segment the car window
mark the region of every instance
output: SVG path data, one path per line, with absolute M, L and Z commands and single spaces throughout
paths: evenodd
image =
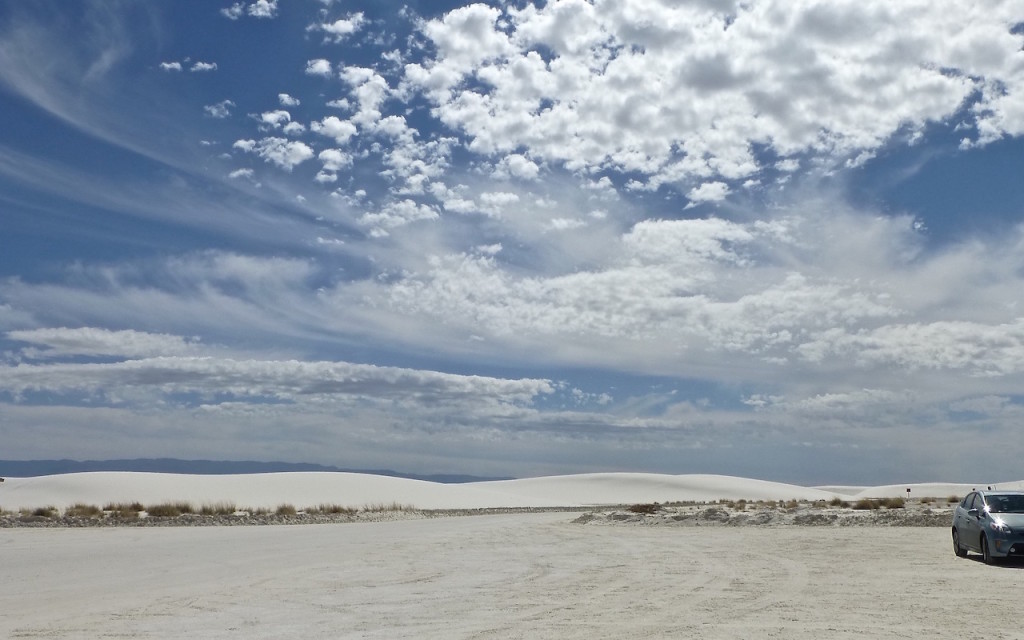
M 970 509 L 975 508 L 981 510 L 983 506 L 982 501 L 977 493 L 971 494 L 971 502 L 969 503 L 967 508 Z
M 993 495 L 988 497 L 989 512 L 993 513 L 1024 513 L 1024 496 L 1014 495 Z
M 970 504 L 973 499 L 974 495 L 973 493 L 968 493 L 961 502 L 960 506 L 966 509 L 970 508 Z

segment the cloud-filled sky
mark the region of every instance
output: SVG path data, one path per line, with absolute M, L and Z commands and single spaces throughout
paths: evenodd
M 0 459 L 163 457 L 310 462 L 411 472 L 525 476 L 600 471 L 728 474 L 809 484 L 1018 480 L 1024 447 L 1024 0 L 986 2 L 565 0 L 463 4 L 416 0 L 34 1 L 0 1 Z

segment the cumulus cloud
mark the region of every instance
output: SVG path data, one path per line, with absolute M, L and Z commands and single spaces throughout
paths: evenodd
M 260 122 L 267 127 L 275 129 L 279 129 L 285 124 L 290 123 L 291 119 L 291 116 L 289 112 L 284 110 L 276 110 L 262 113 L 259 118 Z
M 221 15 L 231 20 L 236 20 L 243 16 L 245 11 L 245 5 L 241 2 L 236 2 L 229 6 L 220 10 Z
M 217 64 L 197 61 L 190 68 L 190 72 L 208 72 L 217 70 Z
M 330 77 L 333 73 L 331 65 L 329 61 L 325 59 L 315 59 L 307 61 L 307 65 L 305 71 L 306 75 L 318 75 L 328 77 Z
M 267 19 L 276 17 L 278 8 L 278 0 L 257 0 L 247 5 L 246 10 L 247 14 L 252 17 Z
M 204 106 L 204 112 L 207 116 L 218 119 L 223 119 L 228 118 L 231 114 L 231 109 L 236 106 L 234 102 L 230 100 L 223 100 L 222 102 Z
M 717 7 L 701 3 L 597 2 L 565 1 L 502 10 L 476 3 L 423 23 L 421 30 L 437 51 L 428 60 L 406 65 L 404 82 L 429 96 L 442 123 L 468 136 L 470 148 L 484 154 L 508 154 L 525 148 L 533 160 L 542 160 L 575 170 L 608 167 L 641 175 L 650 189 L 666 183 L 688 184 L 698 198 L 714 184 L 748 179 L 767 168 L 752 150 L 761 145 L 783 159 L 777 169 L 790 171 L 796 155 L 809 154 L 834 167 L 866 157 L 899 134 L 957 116 L 965 104 L 979 144 L 1024 131 L 1024 111 L 1015 108 L 1024 84 L 1015 66 L 1021 42 L 1009 27 L 1020 20 L 1005 2 L 987 12 L 965 5 L 938 12 L 924 0 L 894 6 L 884 2 L 793 3 L 759 2 Z
M 349 17 L 339 19 L 333 22 L 318 23 L 310 26 L 309 30 L 318 30 L 322 31 L 326 34 L 325 41 L 336 43 L 341 43 L 350 36 L 359 31 L 365 22 L 363 13 L 358 12 L 347 16 Z
M 182 63 L 174 61 L 176 62 L 161 62 L 159 66 L 161 70 L 166 71 L 182 71 Z
M 701 184 L 688 192 L 687 197 L 692 203 L 715 202 L 723 200 L 728 196 L 730 189 L 726 183 L 716 181 Z
M 356 134 L 358 130 L 356 126 L 349 121 L 343 120 L 335 116 L 328 116 L 319 121 L 314 121 L 309 125 L 312 131 L 333 139 L 338 144 L 344 145 Z
M 278 96 L 279 103 L 283 106 L 289 107 L 290 106 L 297 106 L 301 104 L 300 100 L 286 93 L 279 93 Z
M 258 155 L 267 162 L 275 165 L 287 171 L 291 171 L 294 167 L 315 156 L 312 148 L 300 141 L 290 141 L 284 138 L 268 137 L 258 141 L 252 140 L 239 140 L 234 143 L 233 148 Z
M 416 202 L 410 199 L 405 199 L 400 201 L 390 202 L 378 211 L 364 214 L 359 220 L 360 224 L 369 227 L 372 235 L 381 236 L 388 234 L 388 230 L 404 226 L 413 222 L 438 219 L 439 215 L 435 208 L 428 205 Z

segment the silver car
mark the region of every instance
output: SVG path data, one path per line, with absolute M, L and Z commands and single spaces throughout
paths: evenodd
M 1009 556 L 1024 556 L 1024 491 L 972 491 L 955 508 L 952 524 L 952 540 L 954 552 L 958 557 L 965 557 L 970 550 L 981 554 L 986 564 L 992 564 Z

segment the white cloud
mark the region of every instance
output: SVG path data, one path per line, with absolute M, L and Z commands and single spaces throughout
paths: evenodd
M 220 11 L 221 15 L 231 20 L 238 20 L 244 13 L 245 5 L 241 2 L 235 2 L 230 7 L 222 8 Z
M 286 93 L 279 93 L 278 96 L 279 103 L 283 106 L 289 107 L 294 106 L 298 106 L 301 104 L 299 99 L 292 96 Z
M 91 327 L 69 328 L 63 327 L 9 331 L 6 336 L 11 340 L 37 345 L 20 351 L 21 355 L 29 359 L 40 360 L 63 358 L 71 356 L 115 356 L 128 358 L 195 354 L 199 352 L 198 340 L 165 334 L 158 334 L 129 330 L 111 330 Z
M 212 105 L 204 105 L 204 111 L 207 116 L 219 119 L 227 118 L 231 115 L 230 110 L 237 105 L 231 100 L 224 100 L 220 102 Z
M 265 112 L 260 115 L 260 122 L 266 126 L 275 129 L 280 129 L 282 125 L 291 122 L 291 116 L 289 112 L 285 110 L 275 110 L 273 111 Z
M 340 73 L 341 78 L 352 87 L 350 93 L 358 105 L 357 113 L 353 116 L 352 121 L 365 127 L 374 124 L 382 117 L 381 106 L 389 94 L 389 88 L 387 80 L 370 68 L 350 66 L 342 69 Z
M 784 159 L 805 154 L 825 167 L 859 163 L 896 136 L 956 116 L 966 104 L 980 144 L 1024 131 L 1024 109 L 1019 108 L 1024 79 L 1015 66 L 1021 43 L 1008 27 L 1020 19 L 1005 2 L 988 12 L 966 4 L 940 12 L 923 0 L 899 4 L 846 0 L 829 4 L 758 2 L 724 7 L 698 3 L 672 4 L 634 0 L 619 2 L 565 0 L 504 10 L 475 3 L 423 23 L 421 30 L 437 50 L 432 58 L 405 67 L 405 86 L 420 89 L 432 100 L 442 123 L 466 136 L 471 150 L 490 155 L 527 152 L 531 160 L 588 170 L 611 168 L 647 176 L 633 187 L 681 183 L 700 197 L 707 185 L 752 179 L 763 169 L 751 148 L 764 145 Z M 794 160 L 785 160 L 778 169 L 788 171 Z
M 264 402 L 268 400 L 309 403 L 324 402 L 367 402 L 383 406 L 406 406 L 439 404 L 457 407 L 528 404 L 537 396 L 553 392 L 548 380 L 522 379 L 518 380 L 456 375 L 430 371 L 337 362 L 317 362 L 244 360 L 204 357 L 173 356 L 169 357 L 145 357 L 117 362 L 80 364 L 62 363 L 0 367 L 0 389 L 18 396 L 29 391 L 44 390 L 51 393 L 87 392 L 104 396 L 109 392 L 115 404 L 121 394 L 148 404 L 152 398 L 184 393 L 197 394 L 208 401 L 224 402 L 226 396 L 237 402 Z M 161 345 L 141 344 L 140 351 L 159 349 Z
M 166 71 L 174 71 L 178 72 L 182 71 L 182 66 L 180 62 L 161 62 L 159 66 L 161 70 Z
M 536 180 L 540 173 L 540 167 L 535 163 L 525 156 L 521 154 L 508 154 L 497 164 L 492 175 L 496 178 L 500 179 L 515 178 L 523 180 Z
M 278 8 L 278 0 L 257 0 L 247 6 L 246 10 L 249 16 L 257 18 L 262 18 L 267 19 L 276 17 Z
M 232 171 L 229 175 L 229 178 L 234 179 L 243 178 L 252 179 L 254 176 L 254 170 L 246 168 L 243 168 Z
M 314 132 L 333 139 L 338 144 L 343 145 L 347 143 L 358 131 L 357 127 L 349 121 L 343 120 L 335 116 L 329 116 L 319 121 L 315 121 L 310 124 L 310 128 Z
M 248 152 L 255 153 L 267 162 L 274 164 L 287 171 L 291 171 L 294 167 L 315 156 L 312 148 L 300 141 L 290 141 L 284 138 L 272 137 L 267 137 L 258 141 L 250 140 L 237 140 L 232 147 Z
M 727 183 L 715 181 L 701 184 L 687 193 L 687 197 L 692 203 L 713 202 L 717 202 L 725 199 L 731 193 Z
M 318 23 L 309 27 L 310 30 L 316 29 L 321 30 L 327 34 L 324 41 L 330 41 L 337 44 L 342 42 L 355 33 L 358 32 L 365 22 L 363 13 L 359 12 L 329 23 Z
M 438 212 L 431 206 L 417 203 L 409 198 L 401 201 L 388 203 L 378 211 L 365 214 L 359 218 L 359 223 L 370 228 L 371 235 L 380 236 L 386 236 L 389 230 L 404 226 L 417 221 L 435 220 L 439 218 Z
M 190 68 L 190 72 L 205 72 L 214 71 L 218 68 L 216 63 L 209 63 L 205 62 L 197 61 Z
M 322 151 L 318 154 L 318 158 L 323 164 L 325 171 L 335 172 L 351 166 L 353 162 L 353 157 L 349 154 L 336 149 L 327 149 Z
M 329 77 L 333 74 L 332 68 L 330 62 L 325 59 L 316 59 L 307 61 L 307 65 L 305 71 L 306 75 L 317 75 Z

